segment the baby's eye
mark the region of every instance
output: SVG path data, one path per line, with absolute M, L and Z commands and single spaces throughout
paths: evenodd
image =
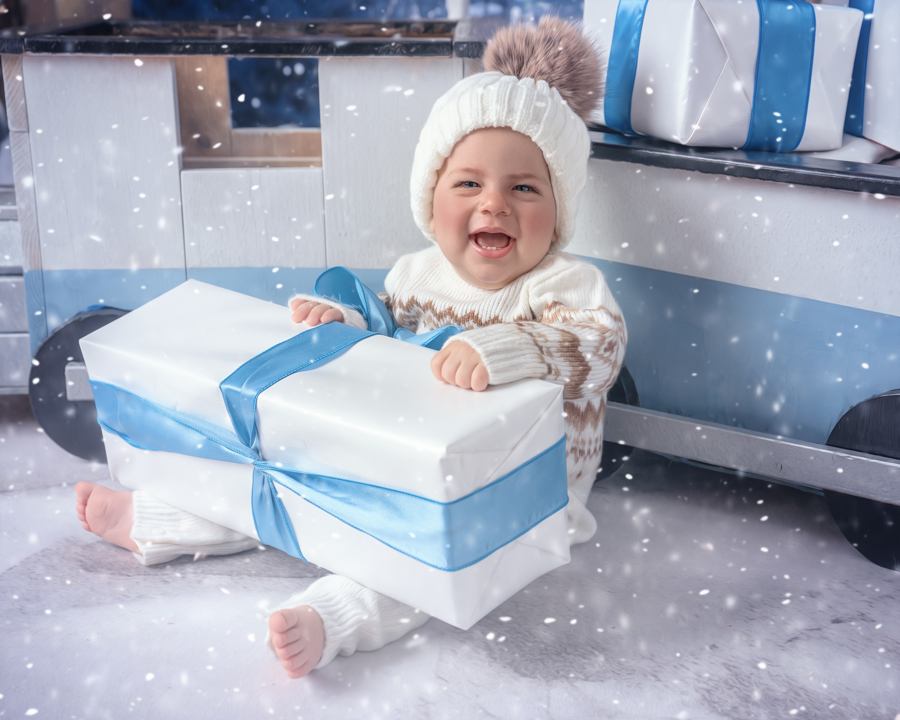
M 514 187 L 514 190 L 525 192 L 536 192 L 535 188 L 531 186 L 523 184 L 521 184 Z
M 477 182 L 473 181 L 460 181 L 455 187 L 474 188 L 478 188 L 479 186 Z

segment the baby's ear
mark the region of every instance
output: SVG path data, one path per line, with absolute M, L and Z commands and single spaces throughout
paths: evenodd
M 435 231 L 435 221 L 433 215 L 429 223 L 429 230 L 433 235 Z

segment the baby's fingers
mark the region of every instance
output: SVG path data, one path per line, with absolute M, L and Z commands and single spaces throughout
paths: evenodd
M 471 389 L 478 392 L 484 391 L 488 387 L 489 381 L 489 377 L 488 372 L 484 364 L 479 362 L 477 366 L 474 369 L 471 376 Z
M 297 323 L 304 322 L 310 314 L 310 311 L 318 304 L 309 301 L 296 300 L 292 305 L 292 320 Z
M 341 311 L 328 305 L 313 303 L 308 304 L 312 307 L 300 306 L 294 314 L 295 321 L 299 313 L 305 313 L 304 317 L 301 321 L 305 321 L 310 327 L 331 322 L 343 322 L 344 318 Z
M 445 347 L 436 353 L 432 359 L 430 365 L 433 374 L 436 380 L 440 381 L 444 381 L 442 370 L 443 364 L 450 354 L 449 350 Z
M 457 379 L 459 370 L 462 364 L 460 356 L 455 353 L 450 353 L 443 362 L 440 367 L 440 374 L 439 379 L 452 385 L 458 385 Z

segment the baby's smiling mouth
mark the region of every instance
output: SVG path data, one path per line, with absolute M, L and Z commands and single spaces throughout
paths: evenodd
M 511 240 L 510 236 L 500 232 L 479 232 L 469 236 L 476 242 L 478 246 L 486 250 L 498 250 L 505 249 L 510 244 Z

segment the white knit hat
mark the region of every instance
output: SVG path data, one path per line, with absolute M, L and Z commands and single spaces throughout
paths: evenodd
M 586 183 L 587 166 L 591 145 L 585 122 L 571 108 L 558 91 L 543 79 L 499 72 L 484 72 L 463 79 L 437 100 L 422 131 L 416 148 L 410 182 L 412 210 L 416 223 L 430 240 L 436 240 L 430 229 L 433 212 L 433 197 L 439 171 L 457 143 L 468 134 L 480 128 L 508 127 L 527 136 L 540 148 L 549 169 L 557 212 L 556 231 L 556 247 L 564 247 L 572 237 L 579 198 Z M 584 65 L 599 76 L 599 63 L 593 48 L 575 27 L 554 19 L 542 22 L 536 29 L 514 29 L 512 54 L 535 54 L 534 49 L 521 42 L 522 33 L 537 36 L 537 53 L 545 52 L 549 43 L 555 56 L 562 56 L 564 49 L 568 51 L 567 66 L 560 68 L 557 58 L 527 57 L 534 75 L 565 76 L 568 69 L 576 86 L 573 91 L 572 82 L 564 90 L 570 98 L 575 91 L 590 97 L 578 105 L 586 117 L 599 94 L 599 83 L 592 74 L 586 84 Z M 491 43 L 506 42 L 502 49 L 509 52 L 509 38 L 498 35 Z M 572 33 L 576 33 L 583 46 L 571 41 Z M 561 25 L 566 39 L 565 48 L 559 33 Z M 550 30 L 557 33 L 550 38 L 545 37 Z M 557 73 L 545 72 L 548 66 Z

